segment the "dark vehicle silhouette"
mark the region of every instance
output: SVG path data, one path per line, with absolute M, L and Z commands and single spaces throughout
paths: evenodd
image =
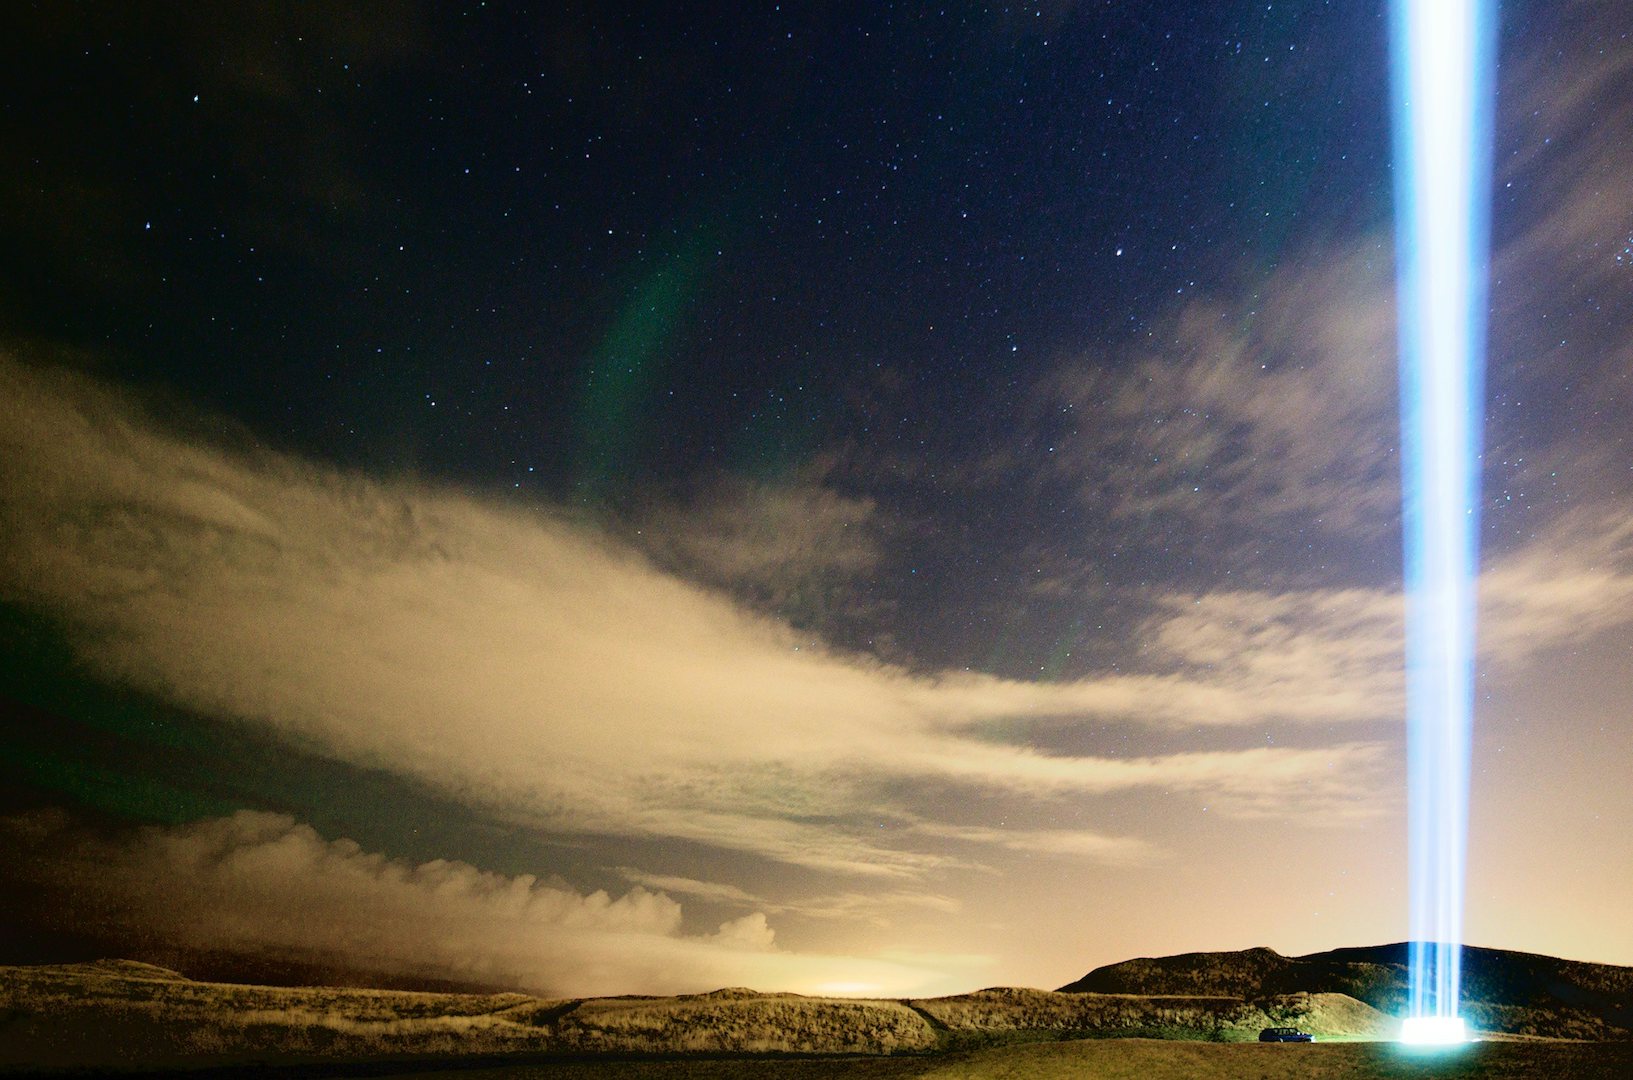
M 1262 1030 L 1258 1037 L 1260 1042 L 1313 1042 L 1315 1036 L 1291 1027 L 1271 1027 Z

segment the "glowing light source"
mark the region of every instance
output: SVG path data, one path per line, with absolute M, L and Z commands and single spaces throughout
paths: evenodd
M 882 988 L 878 983 L 860 981 L 829 981 L 816 984 L 811 991 L 820 996 L 853 997 L 879 993 Z
M 1417 1016 L 1404 1018 L 1399 1041 L 1405 1044 L 1419 1046 L 1438 1046 L 1459 1045 L 1469 1041 L 1464 1019 L 1460 1017 Z
M 1409 1030 L 1439 1043 L 1463 1027 L 1458 1017 L 1466 845 L 1481 408 L 1485 327 L 1493 19 L 1488 0 L 1392 0 L 1392 41 L 1402 422 L 1404 538 L 1407 599 L 1407 703 L 1411 930 Z

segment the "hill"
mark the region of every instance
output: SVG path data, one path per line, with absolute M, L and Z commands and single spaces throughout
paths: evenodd
M 1291 994 L 1249 1003 L 1238 997 L 1071 994 L 1006 987 L 935 999 L 879 1000 L 832 999 L 734 989 L 664 998 L 542 999 L 520 994 L 460 994 L 316 987 L 269 987 L 194 981 L 167 969 L 122 960 L 87 964 L 0 968 L 0 1067 L 158 1068 L 483 1057 L 554 1059 L 610 1056 L 737 1055 L 922 1056 L 1013 1043 L 1113 1037 L 1238 1042 L 1253 1040 L 1264 1025 L 1297 1024 L 1329 1038 L 1386 1037 L 1391 1022 L 1368 1005 L 1337 994 Z
M 1060 989 L 1066 993 L 1091 993 L 1227 995 L 1254 1002 L 1292 993 L 1343 994 L 1393 1016 L 1403 1013 L 1407 994 L 1407 944 L 1401 943 L 1287 957 L 1267 948 L 1134 959 L 1094 969 L 1080 979 Z M 1516 1034 L 1595 1039 L 1633 1039 L 1633 967 L 1588 963 L 1506 950 L 1466 947 L 1463 954 L 1464 1013 L 1478 1029 Z

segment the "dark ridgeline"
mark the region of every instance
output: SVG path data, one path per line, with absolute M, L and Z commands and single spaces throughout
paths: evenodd
M 1139 958 L 1097 968 L 1060 991 L 1154 995 L 1225 995 L 1253 1000 L 1301 992 L 1346 994 L 1389 1014 L 1401 1014 L 1405 1007 L 1408 977 L 1407 942 L 1379 946 L 1345 948 L 1290 958 L 1264 947 L 1232 952 L 1191 953 L 1159 958 Z M 1573 961 L 1509 950 L 1467 947 L 1463 951 L 1463 1013 L 1477 1029 L 1581 1038 L 1633 1039 L 1633 967 Z

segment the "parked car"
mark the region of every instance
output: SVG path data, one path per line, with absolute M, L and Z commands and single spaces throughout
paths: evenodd
M 1259 1042 L 1313 1042 L 1315 1036 L 1292 1027 L 1271 1027 L 1262 1030 L 1259 1035 Z

